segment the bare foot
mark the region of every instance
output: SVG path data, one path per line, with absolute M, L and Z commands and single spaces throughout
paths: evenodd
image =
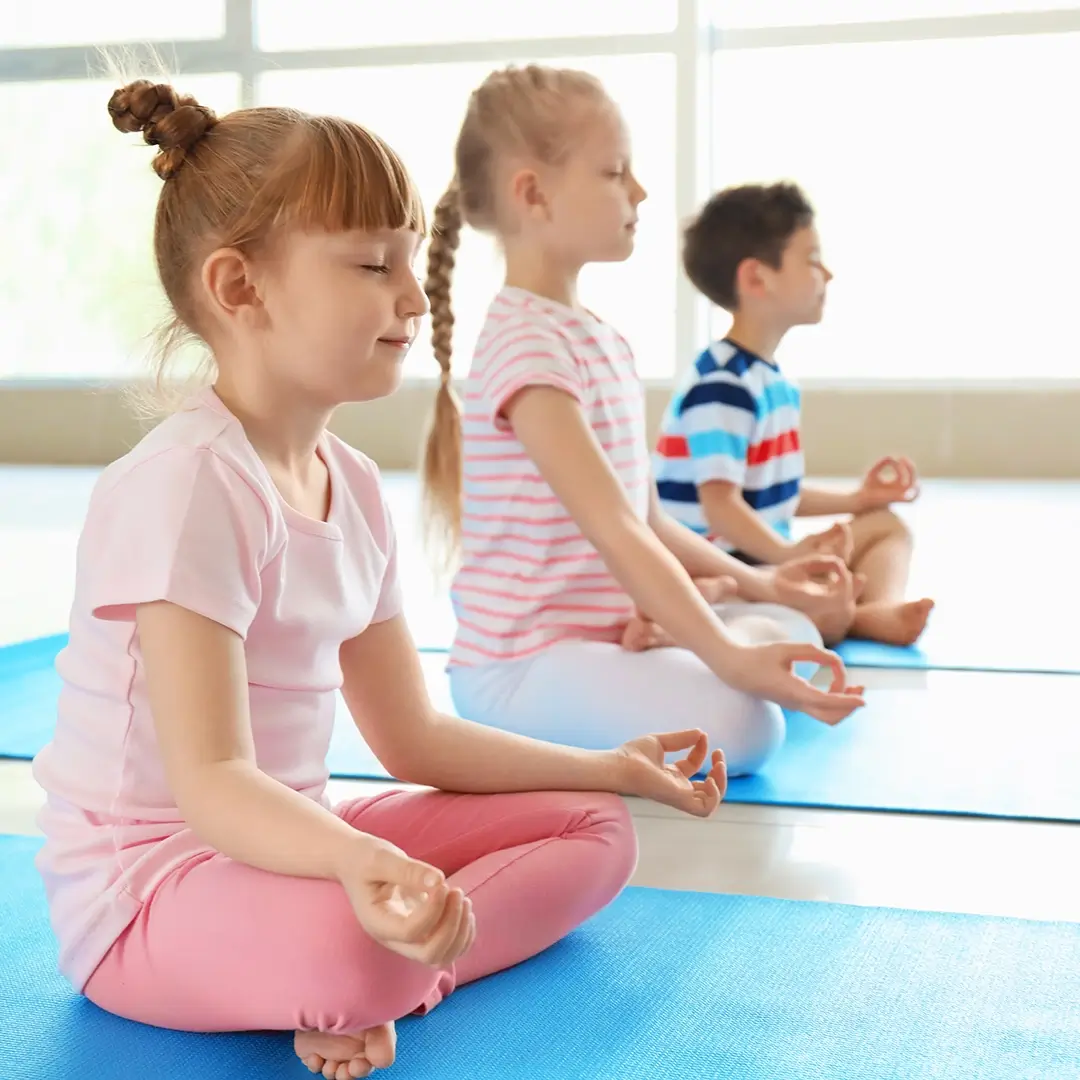
M 663 647 L 676 647 L 676 641 L 656 623 L 642 615 L 641 611 L 636 611 L 634 616 L 625 629 L 621 644 L 624 649 L 634 652 Z M 736 595 L 738 586 L 736 580 L 727 576 L 694 579 L 694 583 L 706 602 L 712 605 L 720 604 Z
M 737 596 L 738 588 L 736 580 L 728 576 L 720 576 L 712 578 L 694 578 L 694 584 L 706 602 L 712 605 L 718 605 Z
M 852 629 L 853 636 L 899 646 L 911 646 L 918 640 L 924 631 L 934 604 L 929 598 L 905 603 L 879 602 L 862 605 L 857 608 Z
M 320 1074 L 327 1080 L 351 1080 L 369 1075 L 373 1069 L 389 1067 L 395 1060 L 396 1032 L 393 1023 L 371 1028 L 357 1035 L 337 1035 L 314 1031 L 296 1031 L 294 1038 L 294 1050 L 310 1072 Z
M 621 643 L 623 648 L 633 652 L 644 651 L 655 648 L 675 646 L 675 642 L 658 624 L 639 615 L 635 615 L 625 628 Z

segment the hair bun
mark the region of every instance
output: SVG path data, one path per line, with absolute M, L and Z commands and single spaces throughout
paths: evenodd
M 157 84 L 141 78 L 114 92 L 108 102 L 108 110 L 114 126 L 120 131 L 128 133 L 142 131 L 146 143 L 160 147 L 152 163 L 157 174 L 164 180 L 171 178 L 183 163 L 187 155 L 218 121 L 213 111 L 201 105 L 191 95 L 179 95 L 171 85 Z

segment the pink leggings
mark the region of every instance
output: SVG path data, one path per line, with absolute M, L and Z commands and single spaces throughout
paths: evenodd
M 154 1026 L 192 1031 L 315 1030 L 347 1035 L 433 1007 L 457 987 L 518 963 L 546 949 L 614 899 L 632 875 L 637 855 L 633 827 L 622 799 L 608 794 L 551 792 L 490 795 L 395 791 L 342 804 L 335 812 L 354 827 L 389 840 L 414 857 L 437 866 L 472 898 L 478 932 L 473 946 L 454 966 L 439 970 L 405 959 L 377 944 L 363 932 L 337 882 L 273 875 L 217 854 L 192 860 L 164 880 L 94 972 L 84 991 L 89 1000 L 111 1013 Z

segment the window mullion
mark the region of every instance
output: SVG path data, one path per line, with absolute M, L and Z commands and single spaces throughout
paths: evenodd
M 675 209 L 678 228 L 697 208 L 707 192 L 711 181 L 711 37 L 706 0 L 679 0 L 676 39 L 676 148 Z M 678 378 L 704 344 L 708 334 L 707 307 L 681 270 L 681 235 L 676 244 L 676 256 L 671 271 L 676 274 L 676 309 L 673 376 Z

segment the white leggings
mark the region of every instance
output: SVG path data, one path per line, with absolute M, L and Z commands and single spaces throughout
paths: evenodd
M 586 641 L 566 641 L 524 660 L 450 669 L 451 693 L 459 715 L 508 731 L 586 749 L 609 749 L 647 733 L 699 728 L 707 732 L 711 747 L 724 750 L 730 776 L 754 773 L 782 746 L 786 726 L 780 707 L 725 685 L 693 653 L 678 647 L 630 653 L 617 644 Z M 777 605 L 739 603 L 719 605 L 715 609 L 733 636 L 747 643 L 783 640 L 821 644 L 821 637 L 811 621 L 799 612 Z M 811 678 L 816 668 L 800 665 L 799 674 Z

